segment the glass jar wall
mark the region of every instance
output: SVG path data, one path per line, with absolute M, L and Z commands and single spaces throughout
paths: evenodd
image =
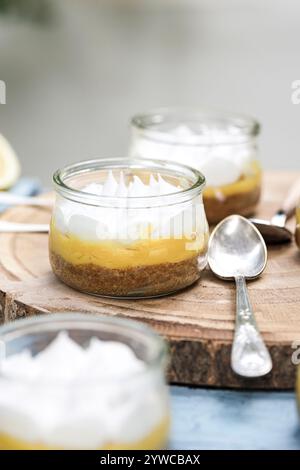
M 168 439 L 170 415 L 168 389 L 165 382 L 164 371 L 166 364 L 166 348 L 162 339 L 145 326 L 128 320 L 83 314 L 66 313 L 40 316 L 24 320 L 20 320 L 0 328 L 0 340 L 6 351 L 1 357 L 0 382 L 0 450 L 53 449 L 157 449 L 164 448 Z
M 204 174 L 207 184 L 203 195 L 206 212 L 209 223 L 217 223 L 225 217 L 235 213 L 246 216 L 252 215 L 260 198 L 261 186 L 261 169 L 258 161 L 257 142 L 257 137 L 259 133 L 259 124 L 254 120 L 244 116 L 215 112 L 179 109 L 163 109 L 138 115 L 132 119 L 132 132 L 130 148 L 130 155 L 135 158 L 154 158 L 186 164 L 199 170 Z
M 300 249 L 300 200 L 298 206 L 296 209 L 296 231 L 295 235 L 296 243 L 299 249 Z
M 151 297 L 172 293 L 197 281 L 206 264 L 207 257 L 208 227 L 203 204 L 202 196 L 205 180 L 201 173 L 182 164 L 140 159 L 110 159 L 89 161 L 70 166 L 55 173 L 54 180 L 57 195 L 50 229 L 50 259 L 53 271 L 59 279 L 75 289 L 97 295 L 115 297 Z

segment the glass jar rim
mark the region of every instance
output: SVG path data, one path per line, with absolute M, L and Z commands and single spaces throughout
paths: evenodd
M 67 199 L 78 202 L 96 206 L 109 207 L 117 207 L 126 199 L 130 208 L 160 207 L 161 206 L 171 205 L 189 200 L 200 194 L 205 186 L 205 178 L 203 174 L 196 169 L 180 163 L 172 162 L 156 159 L 130 158 L 107 158 L 105 159 L 96 159 L 83 161 L 69 165 L 56 171 L 53 176 L 53 182 L 56 190 Z M 134 168 L 140 170 L 147 170 L 151 169 L 151 172 L 168 171 L 172 177 L 178 171 L 181 177 L 189 177 L 183 173 L 186 173 L 195 180 L 189 188 L 183 188 L 179 191 L 174 192 L 161 195 L 143 196 L 118 196 L 98 195 L 79 190 L 71 187 L 65 181 L 66 179 L 83 174 L 87 174 L 89 171 L 112 170 L 118 168 Z
M 260 130 L 260 124 L 256 119 L 250 116 L 239 113 L 228 112 L 212 108 L 174 107 L 165 107 L 150 110 L 149 112 L 135 114 L 131 120 L 131 125 L 145 135 L 145 137 L 160 143 L 166 143 L 170 145 L 181 145 L 194 147 L 214 145 L 232 145 L 245 143 L 259 134 Z M 152 126 L 159 126 L 164 123 L 173 122 L 178 125 L 184 125 L 184 120 L 188 120 L 204 124 L 208 127 L 208 123 L 218 122 L 223 122 L 228 126 L 235 127 L 241 134 L 231 134 L 232 140 L 221 139 L 216 142 L 208 135 L 208 141 L 201 141 L 202 136 L 198 134 L 198 142 L 196 139 L 192 142 L 187 142 L 184 138 L 180 137 L 158 128 L 153 129 Z M 197 133 L 192 137 L 197 137 Z
M 101 388 L 122 384 L 143 379 L 150 373 L 158 369 L 164 370 L 167 362 L 168 352 L 165 341 L 156 333 L 147 326 L 139 322 L 124 318 L 69 312 L 55 313 L 43 315 L 17 320 L 8 324 L 0 327 L 0 341 L 7 342 L 27 334 L 36 333 L 57 332 L 58 335 L 61 331 L 67 331 L 72 328 L 82 330 L 98 326 L 94 331 L 106 331 L 100 329 L 106 326 L 109 333 L 109 327 L 116 328 L 121 328 L 124 336 L 134 339 L 134 334 L 144 337 L 146 347 L 153 349 L 152 357 L 146 361 L 141 359 L 146 366 L 144 370 L 132 373 L 125 377 L 119 378 L 113 377 L 104 379 L 104 381 L 99 383 L 99 379 L 85 380 L 84 384 L 79 382 L 73 381 L 71 387 L 75 385 L 79 387 L 94 386 Z M 0 380 L 3 379 L 10 383 L 33 384 L 32 380 L 22 376 L 15 377 L 2 373 L 0 367 Z M 70 385 L 55 379 L 43 380 L 42 384 L 34 384 L 40 387 L 68 387 Z

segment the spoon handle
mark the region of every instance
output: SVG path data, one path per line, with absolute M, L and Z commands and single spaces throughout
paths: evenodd
M 24 196 L 6 192 L 0 191 L 0 202 L 1 204 L 12 205 L 27 205 L 36 206 L 49 207 L 53 206 L 53 199 L 41 197 L 29 196 Z
M 0 233 L 48 233 L 49 231 L 49 224 L 24 223 L 13 222 L 2 220 L 0 222 Z
M 284 227 L 287 219 L 294 215 L 296 207 L 300 201 L 300 179 L 297 179 L 290 189 L 287 195 L 280 208 L 271 220 L 272 224 L 277 225 Z
M 231 355 L 231 366 L 234 372 L 245 377 L 259 377 L 267 374 L 272 368 L 272 360 L 258 329 L 248 295 L 245 279 L 242 275 L 235 278 L 237 291 L 237 300 L 236 323 L 234 338 Z

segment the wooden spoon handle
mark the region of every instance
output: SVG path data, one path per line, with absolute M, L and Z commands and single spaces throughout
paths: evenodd
M 281 207 L 281 211 L 284 212 L 287 218 L 291 217 L 294 213 L 296 208 L 300 201 L 300 179 L 296 179 L 298 180 L 293 184 L 288 193 L 286 198 L 283 203 Z

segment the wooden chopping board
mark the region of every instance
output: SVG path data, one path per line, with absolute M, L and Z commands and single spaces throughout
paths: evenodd
M 59 282 L 52 273 L 48 259 L 48 234 L 0 234 L 0 322 L 6 322 L 21 317 L 49 312 L 76 311 L 125 317 L 144 322 L 150 325 L 158 332 L 166 337 L 170 345 L 170 359 L 169 380 L 174 383 L 225 387 L 268 388 L 285 389 L 294 387 L 295 375 L 295 366 L 291 363 L 292 342 L 300 339 L 300 255 L 295 244 L 269 248 L 269 259 L 266 271 L 260 279 L 249 283 L 250 294 L 259 327 L 270 350 L 274 364 L 273 371 L 266 377 L 259 379 L 243 379 L 235 375 L 230 369 L 230 353 L 233 336 L 235 309 L 235 284 L 221 281 L 215 278 L 207 268 L 202 278 L 195 286 L 177 294 L 163 298 L 131 301 L 103 299 L 76 292 Z M 299 173 L 278 173 L 274 172 L 265 174 L 263 199 L 257 216 L 268 218 L 275 212 L 291 184 L 300 177 Z M 44 208 L 16 207 L 5 212 L 1 219 L 23 222 L 45 223 L 49 221 L 50 211 Z M 289 224 L 294 227 L 293 219 Z

